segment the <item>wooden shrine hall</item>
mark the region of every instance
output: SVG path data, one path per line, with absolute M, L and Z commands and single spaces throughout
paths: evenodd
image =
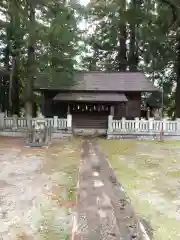
M 140 117 L 141 111 L 141 95 L 145 92 L 152 92 L 157 91 L 152 82 L 147 79 L 143 73 L 137 72 L 77 72 L 75 75 L 75 79 L 71 86 L 61 85 L 61 79 L 55 82 L 51 82 L 37 79 L 34 86 L 35 91 L 41 92 L 43 96 L 42 112 L 45 117 L 50 117 L 57 116 L 60 118 L 66 118 L 68 113 L 72 115 L 72 124 L 73 128 L 78 128 L 103 129 L 107 129 L 108 121 L 108 116 L 112 115 L 114 119 L 120 120 L 123 116 L 127 119 L 133 119 L 136 117 Z

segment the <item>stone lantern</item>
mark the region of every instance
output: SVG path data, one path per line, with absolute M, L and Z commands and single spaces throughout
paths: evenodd
M 34 120 L 32 120 L 32 128 L 30 129 L 29 130 L 27 139 L 26 144 L 27 146 L 34 147 L 41 147 L 49 145 L 51 142 L 52 131 L 51 126 L 48 126 L 46 119 L 41 115 L 39 114 L 38 118 Z

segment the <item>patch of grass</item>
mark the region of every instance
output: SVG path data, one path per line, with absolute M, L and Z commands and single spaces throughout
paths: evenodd
M 22 232 L 21 233 L 17 233 L 15 239 L 18 240 L 29 240 L 29 237 L 26 233 Z
M 76 185 L 78 173 L 79 164 L 80 160 L 80 141 L 76 140 L 71 141 L 59 141 L 46 150 L 41 157 L 43 157 L 43 163 L 42 172 L 46 173 L 52 178 L 53 186 L 50 192 L 51 202 L 56 204 L 56 209 L 65 214 L 64 221 L 58 221 L 58 224 L 55 218 L 56 212 L 52 211 L 50 207 L 43 208 L 42 212 L 42 216 L 39 223 L 40 227 L 39 229 L 40 235 L 40 240 L 43 239 L 51 240 L 52 239 L 62 239 L 64 240 L 69 238 L 69 232 L 71 232 L 71 228 L 67 227 L 65 223 L 69 224 L 72 220 L 72 216 L 74 205 L 72 204 L 76 199 Z
M 80 142 L 76 140 L 71 141 L 60 141 L 51 147 L 44 153 L 43 158 L 43 166 L 42 171 L 51 176 L 54 183 L 54 185 L 51 190 L 51 199 L 50 201 L 56 205 L 56 210 L 52 210 L 50 206 L 43 207 L 41 216 L 42 216 L 39 222 L 39 228 L 40 240 L 48 239 L 46 240 L 56 239 L 65 240 L 69 238 L 69 232 L 71 232 L 71 227 L 68 225 L 71 224 L 72 218 L 73 207 L 75 207 L 70 203 L 76 200 L 76 186 L 80 156 Z M 62 211 L 62 215 L 65 214 L 64 218 L 60 221 L 55 218 L 57 211 Z M 53 180 L 53 175 L 55 176 Z
M 180 170 L 172 170 L 170 171 L 167 172 L 167 177 L 180 178 Z
M 145 219 L 150 223 L 153 230 L 153 240 L 167 240 L 171 239 L 176 240 L 180 239 L 179 219 L 176 218 L 176 209 L 178 206 L 173 205 L 172 201 L 178 198 L 177 188 L 178 190 L 178 179 L 180 171 L 175 169 L 174 171 L 170 170 L 174 165 L 180 162 L 177 150 L 173 147 L 179 146 L 180 142 L 163 142 L 165 143 L 154 141 L 149 142 L 130 140 L 100 140 L 99 142 L 102 150 L 108 157 L 113 167 L 120 182 L 122 183 L 130 197 L 135 210 L 139 217 Z
M 71 201 L 75 201 L 76 197 L 76 188 L 77 187 L 73 186 L 69 188 L 68 191 L 68 200 Z
M 111 156 L 119 154 L 123 155 L 132 153 L 136 153 L 136 142 L 132 140 L 122 141 L 124 140 L 109 140 L 107 141 L 103 140 L 99 140 L 100 144 L 104 151 L 106 149 L 105 153 L 109 155 L 110 153 L 111 155 Z
M 176 146 L 174 147 L 180 146 L 180 141 L 178 140 L 169 140 L 171 141 L 166 141 L 163 143 L 161 144 L 165 144 L 171 146 Z
M 174 220 L 173 218 L 169 217 L 168 218 L 164 212 L 164 214 L 156 210 L 151 201 L 149 200 L 140 200 L 138 196 L 135 194 L 130 194 L 131 190 L 127 189 L 128 193 L 129 193 L 132 200 L 132 203 L 136 212 L 140 219 L 143 217 L 144 218 L 149 222 L 152 228 L 153 239 L 156 240 L 168 240 L 173 239 L 171 240 L 176 240 L 180 239 L 179 222 L 178 220 Z
M 46 208 L 48 209 L 45 208 L 41 209 L 42 213 L 42 217 L 39 222 L 38 237 L 39 240 L 49 240 L 54 239 L 54 240 L 58 239 L 63 240 L 67 239 L 68 235 L 68 231 L 66 226 L 61 222 L 56 219 L 56 214 L 51 210 L 53 209 Z

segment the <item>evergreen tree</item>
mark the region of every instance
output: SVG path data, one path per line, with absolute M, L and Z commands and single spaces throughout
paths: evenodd
M 50 81 L 64 81 L 65 78 L 70 83 L 73 78 L 73 73 L 76 63 L 75 58 L 78 53 L 78 43 L 79 39 L 78 35 L 77 22 L 80 15 L 79 10 L 81 10 L 80 6 L 75 1 L 71 2 L 52 0 L 51 1 L 43 0 L 34 1 L 30 0 L 4 0 L 0 2 L 0 11 L 3 16 L 3 18 L 0 23 L 1 31 L 1 42 L 2 52 L 0 60 L 1 60 L 1 65 L 9 75 L 8 85 L 9 87 L 9 108 L 11 114 L 19 114 L 20 106 L 20 99 L 24 101 L 28 115 L 32 115 L 33 86 L 36 79 L 40 77 L 40 73 Z M 5 98 L 1 101 L 7 101 Z
M 153 1 L 145 0 L 117 1 L 94 1 L 92 0 L 88 6 L 89 8 L 89 25 L 93 26 L 95 35 L 89 33 L 89 46 L 91 58 L 101 70 L 144 71 L 161 89 L 164 88 L 164 104 L 168 112 L 172 112 L 169 108 L 172 104 L 171 96 L 172 98 L 176 96 L 176 116 L 180 116 L 178 108 L 180 112 L 180 99 L 178 100 L 180 94 L 178 84 L 178 79 L 179 79 L 177 70 L 178 60 L 178 40 L 177 36 L 178 28 L 176 29 L 178 22 L 179 2 L 176 0 L 171 1 L 167 0 L 159 0 Z M 177 81 L 176 93 L 174 96 L 173 92 L 174 86 Z M 162 93 L 159 94 L 160 101 L 162 101 Z M 96 51 L 96 55 L 92 54 Z M 87 59 L 91 62 L 90 58 Z

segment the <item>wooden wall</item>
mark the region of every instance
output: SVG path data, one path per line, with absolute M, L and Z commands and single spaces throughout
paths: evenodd
M 141 93 L 139 92 L 130 92 L 125 94 L 128 100 L 128 102 L 124 103 L 120 103 L 115 105 L 115 113 L 114 118 L 117 119 L 121 119 L 122 117 L 126 117 L 128 119 L 134 119 L 136 117 L 140 117 L 141 115 Z
M 115 104 L 114 107 L 114 119 L 118 120 L 121 119 L 121 118 L 126 116 L 126 103 L 117 103 L 119 104 Z
M 136 117 L 140 117 L 141 115 L 141 93 L 139 92 L 129 92 L 125 94 L 128 100 L 129 101 L 125 103 L 119 102 L 121 103 L 108 104 L 110 105 L 114 105 L 114 119 L 122 119 L 120 118 L 125 117 L 128 119 L 133 119 Z M 67 116 L 68 103 L 67 102 L 53 101 L 53 97 L 57 94 L 57 91 L 46 91 L 48 92 L 44 92 L 44 100 L 43 113 L 46 117 L 50 117 L 57 116 L 63 118 Z
M 107 129 L 108 127 L 108 114 L 104 113 L 72 113 L 72 123 L 73 127 L 78 128 L 83 128 L 100 129 Z
M 141 113 L 141 93 L 137 93 L 136 92 L 132 93 L 129 93 L 125 96 L 129 99 L 128 100 L 126 107 L 126 115 L 127 119 L 134 119 L 136 117 L 140 117 Z
M 52 100 L 53 98 L 57 93 L 56 91 L 46 92 L 44 92 L 44 101 L 43 108 L 42 106 L 44 116 L 49 117 L 58 116 L 60 118 L 66 118 L 67 116 L 68 103 L 67 102 L 63 102 L 55 101 Z

